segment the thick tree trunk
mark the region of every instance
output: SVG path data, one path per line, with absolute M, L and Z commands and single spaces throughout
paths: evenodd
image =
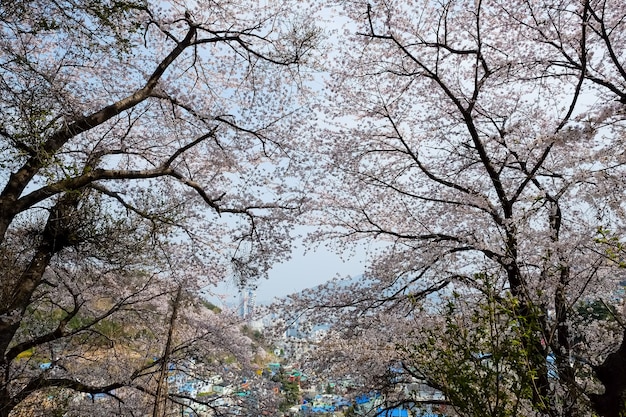
M 518 309 L 515 313 L 519 318 L 520 327 L 524 330 L 521 341 L 528 354 L 528 364 L 531 372 L 535 379 L 527 381 L 532 390 L 532 402 L 535 408 L 543 412 L 550 411 L 551 406 L 548 402 L 550 387 L 547 362 L 547 350 L 543 343 L 540 335 L 545 327 L 541 315 L 531 301 L 527 299 L 526 288 L 518 264 L 513 261 L 505 266 L 512 295 L 516 297 L 519 301 Z M 517 241 L 514 230 L 509 230 L 507 234 L 507 253 L 513 260 L 517 260 Z
M 55 253 L 73 243 L 72 217 L 81 197 L 80 192 L 73 192 L 62 196 L 51 209 L 41 240 L 29 264 L 21 274 L 14 285 L 6 295 L 7 299 L 2 300 L 0 307 L 0 417 L 7 417 L 16 405 L 16 403 L 9 393 L 10 379 L 10 371 L 13 359 L 18 352 L 9 355 L 9 348 L 15 335 L 19 328 L 24 314 L 31 301 L 34 292 L 41 283 L 45 271 Z
M 44 241 L 38 249 L 29 266 L 21 275 L 18 281 L 13 288 L 6 305 L 1 308 L 2 315 L 0 317 L 0 354 L 5 355 L 12 340 L 20 325 L 24 313 L 30 302 L 33 293 L 40 283 L 46 268 L 52 256 L 49 245 Z M 9 361 L 13 358 L 8 358 Z
M 20 324 L 22 316 L 30 302 L 32 295 L 41 282 L 44 273 L 52 257 L 63 248 L 73 243 L 72 217 L 81 197 L 79 193 L 70 193 L 62 196 L 51 210 L 45 227 L 42 234 L 42 238 L 28 266 L 20 275 L 13 287 L 7 294 L 7 298 L 0 307 L 0 354 L 4 356 L 12 339 Z
M 7 388 L 6 374 L 4 368 L 0 368 L 0 372 L 3 374 L 0 377 L 0 384 L 2 384 L 3 389 L 0 389 L 0 417 L 9 417 L 10 413 L 12 412 L 16 405 L 10 396 Z
M 595 394 L 589 395 L 594 409 L 598 414 L 604 417 L 622 417 L 626 416 L 626 329 L 623 335 L 623 339 L 619 349 L 615 352 L 610 354 L 601 365 L 594 367 L 595 374 L 605 388 L 604 394 Z

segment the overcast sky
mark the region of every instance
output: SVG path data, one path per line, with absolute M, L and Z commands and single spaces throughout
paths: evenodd
M 291 261 L 276 265 L 269 273 L 269 280 L 259 280 L 255 291 L 257 303 L 267 304 L 277 297 L 282 297 L 323 283 L 335 277 L 353 277 L 363 273 L 366 259 L 365 250 L 357 250 L 355 254 L 344 262 L 339 255 L 320 247 L 317 251 L 310 251 L 305 254 L 303 248 L 294 250 Z M 217 288 L 217 293 L 222 294 L 221 301 L 231 305 L 238 302 L 240 295 L 234 282 L 230 282 Z M 218 301 L 213 297 L 209 297 L 214 302 Z
M 310 252 L 304 255 L 301 250 L 297 250 L 290 261 L 276 266 L 270 272 L 270 279 L 259 282 L 257 292 L 257 301 L 269 301 L 274 297 L 287 295 L 325 282 L 337 276 L 355 276 L 363 273 L 365 257 L 361 252 L 345 262 L 337 255 L 322 248 L 315 252 Z

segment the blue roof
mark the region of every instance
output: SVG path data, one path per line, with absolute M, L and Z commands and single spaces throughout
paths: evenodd
M 409 417 L 409 411 L 405 409 L 401 409 L 395 408 L 394 409 L 386 410 L 379 410 L 380 412 L 376 415 L 379 417 Z
M 372 399 L 374 399 L 380 397 L 380 394 L 376 393 L 369 393 L 371 394 L 366 394 L 358 395 L 355 399 L 356 404 L 363 404 L 368 402 Z

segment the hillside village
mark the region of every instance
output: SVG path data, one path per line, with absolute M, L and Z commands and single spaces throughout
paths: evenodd
M 383 396 L 375 392 L 361 392 L 361 387 L 355 385 L 349 378 L 328 380 L 317 376 L 309 370 L 303 369 L 299 366 L 306 354 L 315 350 L 316 346 L 324 336 L 326 328 L 315 327 L 309 332 L 305 332 L 293 325 L 286 329 L 278 340 L 268 340 L 263 337 L 264 327 L 272 325 L 272 318 L 259 319 L 255 313 L 255 297 L 253 291 L 241 295 L 236 309 L 239 315 L 245 322 L 246 331 L 254 334 L 256 340 L 266 344 L 264 348 L 267 352 L 266 361 L 259 365 L 256 372 L 261 378 L 274 383 L 269 385 L 274 392 L 282 397 L 280 411 L 277 416 L 293 417 L 302 416 L 329 416 L 434 417 L 455 416 L 453 410 L 445 405 L 446 401 L 442 393 L 417 380 L 399 387 L 403 392 L 403 397 L 413 399 L 414 403 L 393 407 L 386 405 Z M 195 380 L 187 376 L 190 372 L 179 372 L 172 368 L 168 381 L 171 390 L 183 392 L 193 397 L 221 397 L 220 404 L 225 404 L 236 409 L 238 399 L 256 395 L 255 390 L 269 388 L 256 386 L 254 381 L 242 381 L 238 384 L 225 384 L 221 377 L 217 376 L 209 382 Z M 195 407 L 193 411 L 188 410 L 186 415 L 202 417 L 204 413 L 209 417 L 212 413 L 208 409 Z

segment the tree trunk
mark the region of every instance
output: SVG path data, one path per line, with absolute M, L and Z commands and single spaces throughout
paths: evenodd
M 6 380 L 7 376 L 6 370 L 4 367 L 0 367 L 0 371 L 2 374 L 0 377 L 0 384 L 2 384 L 3 389 L 0 389 L 0 417 L 9 417 L 10 413 L 12 412 L 16 405 L 12 399 L 9 394 Z
M 601 365 L 594 367 L 595 374 L 605 388 L 604 394 L 591 394 L 590 397 L 594 410 L 600 415 L 604 417 L 622 417 L 626 416 L 626 329 L 623 335 L 622 343 L 617 351 L 610 354 Z
M 171 347 L 174 327 L 178 311 L 182 289 L 182 285 L 179 285 L 173 304 L 173 309 L 169 324 L 168 335 L 164 352 L 162 359 L 161 367 L 155 395 L 155 401 L 153 411 L 153 417 L 158 417 L 164 414 L 165 408 L 165 401 L 167 394 L 164 390 L 165 388 L 165 380 L 168 367 L 169 358 L 171 353 Z
M 42 239 L 29 264 L 20 274 L 14 286 L 6 294 L 7 298 L 2 300 L 0 308 L 0 373 L 0 417 L 7 417 L 16 405 L 15 400 L 9 393 L 11 366 L 14 356 L 9 358 L 9 348 L 17 331 L 19 330 L 23 316 L 31 300 L 33 294 L 40 284 L 45 271 L 52 257 L 63 248 L 73 243 L 71 236 L 73 235 L 72 222 L 72 217 L 81 197 L 81 193 L 76 192 L 63 195 L 51 209 L 44 229 L 41 235 Z

